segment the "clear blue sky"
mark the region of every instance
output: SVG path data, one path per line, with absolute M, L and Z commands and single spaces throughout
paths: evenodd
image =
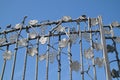
M 109 24 L 113 21 L 117 21 L 120 22 L 120 1 L 118 0 L 0 0 L 0 27 L 2 27 L 2 29 L 5 29 L 6 25 L 11 24 L 14 26 L 15 24 L 20 23 L 24 16 L 28 16 L 27 21 L 31 20 L 32 19 L 36 19 L 40 21 L 47 20 L 57 20 L 61 18 L 63 16 L 70 16 L 74 19 L 79 17 L 79 16 L 84 14 L 88 16 L 89 17 L 96 17 L 100 15 L 103 17 L 103 23 L 105 24 Z M 32 80 L 35 79 L 30 77 L 33 73 L 34 75 L 34 70 L 32 70 L 30 74 L 29 72 L 28 75 L 27 80 Z M 17 75 L 18 73 L 18 75 L 22 73 L 22 65 L 21 68 L 16 68 L 19 69 Z M 61 75 L 65 78 L 63 79 L 62 77 L 62 80 L 67 80 L 68 77 L 64 75 Z M 51 66 L 51 70 L 50 70 L 53 74 L 52 76 L 56 74 L 53 72 L 52 71 L 54 66 Z M 80 76 L 75 76 L 73 80 L 79 80 L 81 79 L 76 78 Z M 49 80 L 53 80 L 58 79 L 55 77 L 51 77 L 51 79 Z M 5 80 L 9 80 L 9 78 L 5 78 Z M 75 72 L 74 75 L 77 75 Z M 46 72 L 42 72 L 40 73 L 44 73 Z M 2 66 L 1 63 L 0 66 Z M 31 64 L 30 64 L 31 66 L 33 65 Z M 57 68 L 56 66 L 55 70 Z M 19 79 L 18 79 L 16 80 L 21 80 Z M 41 79 L 39 80 L 44 80 L 42 79 Z M 43 74 L 42 76 L 44 76 Z M 9 64 L 8 65 L 9 67 Z M 57 74 L 56 75 L 57 77 Z
M 4 0 L 0 0 L 0 26 L 4 27 L 6 25 L 11 23 L 12 24 L 19 23 L 23 16 L 27 15 L 29 19 L 30 19 L 46 20 L 47 19 L 54 20 L 58 19 L 65 15 L 68 15 L 72 17 L 72 18 L 76 18 L 83 14 L 85 14 L 90 17 L 95 17 L 99 15 L 102 15 L 104 20 L 104 22 L 109 24 L 110 22 L 115 20 L 119 20 L 119 13 L 120 15 L 119 7 L 119 3 L 120 1 L 118 0 L 115 1 L 111 0 L 110 1 L 108 0 L 103 1 L 99 0 L 95 1 L 89 0 L 90 1 L 86 0 L 33 0 L 9 0 L 11 1 Z

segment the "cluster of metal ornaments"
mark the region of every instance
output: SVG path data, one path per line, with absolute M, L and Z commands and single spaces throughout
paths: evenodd
M 42 54 L 39 54 L 38 48 L 35 46 L 34 45 L 30 46 L 29 41 L 30 40 L 38 39 L 38 43 L 42 45 L 47 45 L 53 47 L 54 47 L 49 44 L 49 38 L 55 36 L 63 35 L 67 36 L 60 39 L 62 40 L 59 40 L 57 44 L 58 44 L 58 48 L 62 48 L 61 49 L 68 47 L 69 44 L 71 45 L 69 47 L 72 47 L 72 45 L 77 44 L 79 44 L 78 41 L 81 36 L 86 41 L 89 43 L 91 43 L 91 47 L 90 45 L 89 47 L 84 49 L 83 54 L 85 59 L 90 60 L 94 59 L 94 65 L 98 66 L 99 68 L 103 66 L 105 62 L 105 58 L 103 57 L 94 57 L 94 51 L 98 51 L 98 52 L 103 50 L 103 45 L 102 43 L 98 41 L 92 40 L 91 36 L 93 35 L 91 31 L 91 30 L 78 31 L 76 28 L 77 27 L 66 27 L 61 24 L 63 23 L 74 22 L 78 23 L 80 22 L 84 22 L 86 23 L 88 19 L 87 19 L 86 15 L 83 15 L 78 18 L 79 19 L 74 20 L 69 16 L 64 16 L 59 20 L 55 22 L 47 22 L 39 23 L 39 21 L 37 20 L 31 20 L 29 21 L 27 26 L 25 26 L 24 21 L 21 23 L 16 24 L 16 25 L 8 30 L 7 30 L 0 32 L 0 48 L 2 51 L 2 46 L 8 46 L 14 44 L 18 45 L 17 46 L 16 48 L 18 49 L 22 47 L 24 48 L 27 47 L 27 55 L 31 56 L 32 57 L 37 55 L 38 53 L 39 61 L 49 60 L 50 63 L 54 63 L 58 56 L 59 55 L 58 50 L 56 50 L 53 48 L 52 47 L 53 50 L 49 52 L 49 55 L 47 52 Z M 105 26 L 105 28 L 103 28 L 104 33 L 105 37 L 112 38 L 112 40 L 116 43 L 120 43 L 120 38 L 119 36 L 115 37 L 113 30 L 113 28 L 120 28 L 120 24 L 117 22 L 112 22 L 114 23 L 110 24 L 109 29 Z M 76 71 L 77 72 L 83 69 L 83 63 L 80 62 L 82 61 L 72 60 L 71 59 L 70 67 L 72 71 Z M 13 53 L 11 50 L 7 49 L 9 50 L 3 50 L 3 58 L 4 60 L 8 60 L 12 59 L 13 55 L 17 53 Z M 99 25 L 99 18 L 90 18 L 90 23 L 88 23 L 90 27 L 95 27 Z M 26 29 L 26 31 L 30 29 L 32 29 L 32 31 L 29 31 L 27 36 L 28 36 L 27 38 L 21 37 L 20 39 L 19 36 L 23 36 L 17 31 L 20 31 L 24 29 Z M 107 49 L 107 53 L 113 53 L 116 49 L 114 45 L 112 45 L 108 44 L 107 46 L 106 44 Z M 118 70 L 117 72 L 114 68 L 111 73 L 114 78 L 119 77 L 120 75 L 119 76 L 120 71 Z M 47 34 L 45 33 L 49 30 L 43 26 L 51 25 L 54 24 L 56 24 L 57 25 L 50 29 L 49 32 L 51 34 Z M 35 27 L 40 27 L 41 31 L 40 33 L 35 30 Z M 5 35 L 9 33 L 12 33 L 12 34 L 9 35 L 9 38 L 5 37 L 7 36 Z M 93 32 L 97 32 L 97 29 L 96 31 Z M 101 34 L 100 32 L 99 36 Z M 13 33 L 11 32 L 15 32 Z M 85 72 L 84 70 L 83 72 Z

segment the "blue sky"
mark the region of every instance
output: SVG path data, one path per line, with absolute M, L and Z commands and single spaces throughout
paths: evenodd
M 68 15 L 72 17 L 72 18 L 76 18 L 83 14 L 85 14 L 90 17 L 95 17 L 99 15 L 103 16 L 104 22 L 109 24 L 110 22 L 115 20 L 119 20 L 119 13 L 120 15 L 119 6 L 119 0 L 113 1 L 114 0 L 107 1 L 109 0 L 104 1 L 96 0 L 98 1 L 86 0 L 74 0 L 76 1 L 70 0 L 33 0 L 9 0 L 11 1 L 4 0 L 0 0 L 0 26 L 4 26 L 11 23 L 12 24 L 16 24 L 14 23 L 20 22 L 20 21 L 23 17 L 23 16 L 27 15 L 29 19 L 48 20 L 48 19 L 53 20 L 59 19 L 60 18 L 65 15 Z
M 96 17 L 100 15 L 103 17 L 103 23 L 105 24 L 109 24 L 113 21 L 117 21 L 120 22 L 120 8 L 119 10 L 120 5 L 120 1 L 118 0 L 0 0 L 0 26 L 2 29 L 6 29 L 5 28 L 8 24 L 12 24 L 13 27 L 15 24 L 20 23 L 24 16 L 28 16 L 27 21 L 25 22 L 27 22 L 32 19 L 36 19 L 40 21 L 47 20 L 49 20 L 54 21 L 59 19 L 63 16 L 70 16 L 74 19 L 75 19 L 84 14 L 88 16 L 89 17 Z M 17 69 L 19 69 L 18 71 L 18 75 L 20 72 L 20 74 L 22 73 L 20 69 L 23 69 L 18 67 Z M 64 79 L 62 77 L 62 80 L 66 80 L 68 77 L 63 74 L 62 76 L 67 78 Z M 73 80 L 78 80 L 79 76 L 75 76 Z M 50 80 L 56 80 L 52 76 Z M 27 79 L 32 80 L 35 78 L 32 79 L 28 77 L 27 78 Z M 32 70 L 31 73 L 34 73 L 34 70 Z M 43 72 L 40 72 L 44 74 L 45 73 L 43 69 Z M 28 76 L 31 75 L 28 71 Z M 55 66 L 51 65 L 51 68 L 54 67 Z M 74 75 L 77 75 L 77 73 L 74 73 Z M 52 70 L 55 71 L 52 69 L 51 70 L 51 74 L 52 72 Z M 54 71 L 53 73 L 53 75 L 55 75 Z M 9 80 L 7 77 L 6 80 Z M 44 62 L 40 64 L 44 64 Z M 23 62 L 19 63 L 22 64 L 22 63 Z M 68 63 L 64 64 L 67 65 L 67 64 Z M 31 66 L 33 65 L 31 64 L 30 64 Z M 24 56 L 23 53 L 22 55 Z M 8 65 L 9 67 L 9 64 Z

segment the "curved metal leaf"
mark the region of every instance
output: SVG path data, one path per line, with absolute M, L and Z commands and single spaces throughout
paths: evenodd
M 38 20 L 30 20 L 29 23 L 29 25 L 37 25 L 38 24 Z
M 31 47 L 33 48 L 29 48 L 28 50 L 28 54 L 31 56 L 33 56 L 38 53 L 37 48 Z
M 70 67 L 73 69 L 71 70 L 78 72 L 80 68 L 81 65 L 80 64 L 78 61 L 73 61 Z
M 96 26 L 98 23 L 98 18 L 91 18 L 91 26 Z
M 64 38 L 59 42 L 59 47 L 63 48 L 67 46 L 68 44 L 68 39 Z
M 55 29 L 57 32 L 65 32 L 65 27 L 64 27 L 60 25 Z
M 116 43 L 120 43 L 120 37 L 116 37 L 114 40 Z
M 114 27 L 116 27 L 120 26 L 120 24 L 116 21 L 114 22 L 113 22 L 110 24 Z
M 18 36 L 17 34 L 12 34 L 10 37 L 10 41 L 11 43 L 16 41 L 16 40 Z
M 3 54 L 3 58 L 6 60 L 10 60 L 12 56 L 12 52 L 10 51 L 5 51 Z
M 97 51 L 102 50 L 102 44 L 94 42 L 93 43 L 93 48 L 97 50 Z
M 20 23 L 19 23 L 15 25 L 15 29 L 23 28 L 21 27 L 24 26 Z
M 89 49 L 84 51 L 84 54 L 85 58 L 90 59 L 94 56 L 93 52 L 89 47 Z
M 85 32 L 86 33 L 82 33 L 83 38 L 87 39 L 85 40 L 89 42 L 90 41 L 90 37 L 89 33 Z
M 69 21 L 73 19 L 69 16 L 63 16 L 62 20 L 65 21 Z
M 45 44 L 47 42 L 48 38 L 43 36 L 39 39 L 39 41 L 41 44 Z
M 115 47 L 111 45 L 108 44 L 107 47 L 107 52 L 109 53 L 110 52 L 114 52 L 115 51 Z
M 76 31 L 74 27 L 70 29 L 70 32 L 72 32 L 72 34 L 70 34 L 70 41 L 74 44 L 78 38 L 79 37 L 78 34 L 74 34 L 73 32 L 77 32 Z
M 102 58 L 97 57 L 95 60 L 95 65 L 98 65 L 98 67 L 102 67 L 104 62 L 104 59 Z
M 2 37 L 1 39 L 0 37 L 0 45 L 6 42 L 6 39 Z
M 27 40 L 26 39 L 22 39 L 18 41 L 18 45 L 21 46 L 26 46 L 27 44 Z
M 38 35 L 34 32 L 32 32 L 29 34 L 30 38 L 34 38 Z

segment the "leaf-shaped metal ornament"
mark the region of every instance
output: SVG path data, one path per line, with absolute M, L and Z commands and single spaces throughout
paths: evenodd
M 18 36 L 17 34 L 12 34 L 10 37 L 10 41 L 11 43 L 15 42 Z
M 45 26 L 40 26 L 40 35 L 45 35 L 47 27 L 44 25 Z
M 38 20 L 30 20 L 29 23 L 29 25 L 37 25 L 38 24 Z
M 65 27 L 64 27 L 60 25 L 55 29 L 57 32 L 65 32 Z
M 28 54 L 31 56 L 33 56 L 38 53 L 37 48 L 31 47 L 33 48 L 29 48 L 28 50 Z
M 27 44 L 27 40 L 26 39 L 22 39 L 18 41 L 18 45 L 21 46 L 26 46 Z
M 93 43 L 93 48 L 97 50 L 97 51 L 102 50 L 102 44 L 94 42 Z
M 0 45 L 6 42 L 6 39 L 4 37 L 0 37 Z
M 81 66 L 79 62 L 77 61 L 73 61 L 71 65 L 69 66 L 73 69 L 71 70 L 74 71 L 78 72 L 79 71 Z
M 39 60 L 41 61 L 46 60 L 47 57 L 46 54 L 42 54 L 40 55 L 39 56 Z
M 104 33 L 107 35 L 110 35 L 111 33 L 111 31 L 106 29 L 104 29 Z
M 20 23 L 19 23 L 15 25 L 15 29 L 18 29 L 22 28 L 23 25 Z
M 114 40 L 116 43 L 120 43 L 120 37 L 116 37 Z
M 111 30 L 104 29 L 104 34 L 114 36 L 114 32 L 111 28 Z
M 77 39 L 78 39 L 78 35 L 77 34 L 73 34 L 71 35 L 70 36 L 70 41 L 74 44 L 75 44 Z
M 116 27 L 120 26 L 120 24 L 116 21 L 114 22 L 113 22 L 110 24 L 114 27 Z
M 29 35 L 29 37 L 33 39 L 34 38 L 38 35 L 34 32 L 31 32 Z
M 3 58 L 6 60 L 10 60 L 12 57 L 12 52 L 10 51 L 5 51 L 3 54 Z
M 91 26 L 96 26 L 98 23 L 98 18 L 91 18 Z
M 117 69 L 112 69 L 112 70 L 111 74 L 113 78 L 117 78 L 120 77 L 120 71 L 115 70 Z
M 89 47 L 89 49 L 84 51 L 84 57 L 88 59 L 90 59 L 94 56 L 93 52 Z
M 64 38 L 59 42 L 59 47 L 63 48 L 67 46 L 68 44 L 68 39 Z
M 49 59 L 50 63 L 53 63 L 57 55 L 56 52 L 52 51 L 49 55 Z
M 97 67 L 102 67 L 104 63 L 104 59 L 102 58 L 97 57 L 95 60 L 95 65 L 99 66 Z
M 63 16 L 62 20 L 67 22 L 68 21 L 72 20 L 73 19 L 69 16 Z
M 108 44 L 107 47 L 107 52 L 109 53 L 110 52 L 114 52 L 115 51 L 115 47 L 111 45 Z
M 86 15 L 82 15 L 78 18 L 82 20 L 87 19 L 87 16 Z
M 73 33 L 71 34 L 70 35 L 70 40 L 74 45 L 79 36 L 77 35 L 79 34 L 75 34 L 72 32 L 77 32 L 76 31 L 74 27 L 70 29 L 70 33 L 71 32 Z
M 86 32 L 85 32 L 83 33 L 82 34 L 83 38 L 85 38 L 85 40 L 89 42 L 90 40 L 90 34 Z
M 39 41 L 41 44 L 45 44 L 47 42 L 48 38 L 43 36 L 39 39 Z
M 112 37 L 114 37 L 114 32 L 112 28 L 110 31 Z

